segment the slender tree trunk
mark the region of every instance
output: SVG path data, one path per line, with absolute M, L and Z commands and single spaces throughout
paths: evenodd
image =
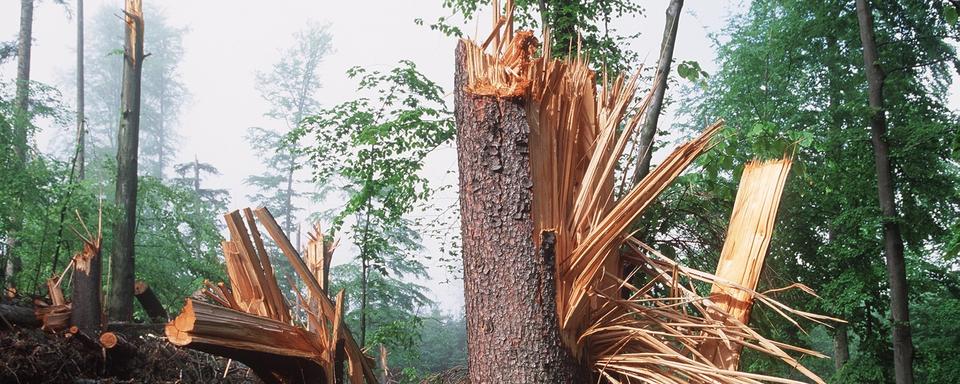
M 140 109 L 140 84 L 143 59 L 143 27 L 142 0 L 126 0 L 125 6 L 126 36 L 121 104 L 122 109 L 118 139 L 116 194 L 116 204 L 120 214 L 115 223 L 113 252 L 111 262 L 111 280 L 109 307 L 110 320 L 127 321 L 132 320 L 135 276 L 134 255 L 134 245 L 136 226 L 137 200 L 137 176 Z
M 84 78 L 84 25 L 83 0 L 77 0 L 77 118 L 77 146 L 74 167 L 78 180 L 83 180 L 85 177 L 85 121 Z
M 360 312 L 360 331 L 359 329 L 360 337 L 360 345 L 365 347 L 366 325 L 367 299 L 368 289 L 368 261 L 366 257 L 362 255 L 361 258 L 361 289 Z
M 16 106 L 13 137 L 13 148 L 19 163 L 19 167 L 25 167 L 27 160 L 28 144 L 27 140 L 30 122 L 29 105 L 29 91 L 32 41 L 33 0 L 21 0 L 21 6 L 20 27 L 18 45 L 18 57 L 16 93 Z M 5 288 L 15 292 L 16 286 L 16 276 L 19 272 L 21 265 L 18 246 L 18 233 L 22 226 L 23 219 L 20 212 L 16 211 L 12 219 L 13 228 L 6 233 L 7 247 L 7 256 L 4 268 Z
M 869 93 L 869 105 L 872 111 L 870 119 L 871 133 L 877 174 L 878 196 L 883 218 L 884 244 L 890 289 L 895 376 L 897 384 L 909 384 L 913 383 L 912 364 L 912 339 L 909 319 L 908 296 L 908 287 L 905 268 L 904 245 L 900 230 L 895 199 L 895 189 L 887 139 L 887 123 L 885 117 L 886 111 L 884 105 L 883 90 L 885 75 L 879 64 L 879 56 L 875 39 L 872 12 L 867 0 L 857 0 L 856 5 L 863 51 L 864 63 Z
M 684 0 L 672 0 L 666 10 L 666 20 L 654 85 L 654 93 L 649 106 L 646 110 L 638 141 L 639 153 L 637 163 L 633 178 L 633 184 L 637 184 L 641 180 L 649 173 L 653 150 L 653 145 L 667 87 L 667 81 L 673 59 L 674 51 L 679 19 Z
M 17 157 L 22 163 L 26 163 L 28 146 L 27 139 L 30 121 L 29 110 L 29 97 L 32 42 L 32 29 L 34 0 L 21 0 L 21 7 L 20 26 L 18 44 L 16 98 L 16 114 L 14 138 L 14 150 Z
M 846 324 L 840 324 L 835 327 L 833 338 L 834 352 L 834 363 L 836 372 L 840 371 L 849 359 L 849 344 L 848 333 Z
M 165 161 L 165 144 L 167 139 L 166 135 L 167 135 L 165 124 L 166 113 L 165 108 L 165 92 L 166 88 L 165 79 L 163 71 L 160 71 L 159 102 L 159 110 L 160 114 L 158 120 L 159 125 L 158 140 L 158 154 L 157 173 L 156 177 L 162 181 L 164 177 Z
M 534 225 L 531 217 L 532 185 L 529 157 L 529 127 L 522 99 L 500 99 L 473 95 L 466 92 L 465 48 L 462 42 L 457 48 L 455 86 L 455 111 L 460 178 L 465 300 L 466 309 L 469 375 L 471 383 L 569 383 L 590 382 L 585 368 L 575 360 L 561 341 L 556 310 L 552 234 L 545 234 L 541 249 L 537 250 L 533 241 Z

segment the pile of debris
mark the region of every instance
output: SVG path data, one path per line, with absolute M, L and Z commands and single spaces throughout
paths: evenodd
M 166 336 L 171 343 L 233 359 L 250 367 L 266 383 L 290 383 L 313 382 L 324 377 L 327 383 L 341 383 L 344 363 L 350 383 L 377 383 L 372 359 L 365 355 L 343 322 L 344 291 L 337 294 L 335 303 L 327 295 L 327 276 L 332 245 L 325 242 L 318 229 L 307 247 L 309 266 L 300 255 L 267 209 L 262 207 L 255 210 L 243 209 L 246 223 L 238 210 L 224 215 L 230 237 L 222 245 L 230 285 L 206 283 L 203 293 L 211 303 L 188 299 L 181 313 L 165 327 Z M 309 292 L 307 299 L 298 294 L 298 309 L 306 314 L 305 324 L 298 324 L 280 290 L 257 223 L 257 219 L 290 262 Z

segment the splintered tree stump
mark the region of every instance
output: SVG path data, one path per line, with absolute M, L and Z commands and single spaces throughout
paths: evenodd
M 480 96 L 468 92 L 467 48 L 462 41 L 456 50 L 455 100 L 462 222 L 464 281 L 470 381 L 474 383 L 503 383 L 507 382 L 558 383 L 584 382 L 589 374 L 576 360 L 561 340 L 555 303 L 553 249 L 540 254 L 533 240 L 535 226 L 531 214 L 533 182 L 530 163 L 530 130 L 523 98 Z
M 153 323 L 165 323 L 169 321 L 168 314 L 162 305 L 159 299 L 146 282 L 142 281 L 136 281 L 134 288 L 134 293 L 136 298 L 143 308 Z

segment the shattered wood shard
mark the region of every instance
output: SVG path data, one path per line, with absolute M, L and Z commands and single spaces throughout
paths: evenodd
M 632 106 L 640 74 L 597 77 L 579 51 L 564 60 L 552 58 L 548 33 L 541 48 L 531 31 L 512 31 L 512 1 L 508 1 L 503 17 L 495 5 L 493 33 L 481 43 L 463 39 L 457 49 L 455 93 L 459 165 L 470 382 L 539 381 L 647 382 L 652 383 L 754 383 L 764 381 L 795 383 L 799 381 L 736 371 L 740 351 L 744 347 L 778 358 L 815 382 L 824 382 L 789 353 L 826 357 L 814 351 L 771 341 L 748 327 L 750 305 L 757 300 L 799 326 L 794 317 L 821 323 L 838 320 L 790 308 L 754 290 L 774 225 L 776 210 L 790 166 L 790 160 L 747 164 L 717 276 L 680 265 L 630 235 L 628 229 L 660 194 L 708 148 L 724 123 L 716 122 L 685 143 L 674 148 L 659 165 L 619 198 L 614 194 L 618 166 L 654 91 Z M 697 285 L 715 289 L 710 296 L 699 295 Z M 791 287 L 813 292 L 797 284 Z
M 335 368 L 343 364 L 336 352 L 339 345 L 345 349 L 350 383 L 376 383 L 371 359 L 365 355 L 342 322 L 342 290 L 335 305 L 313 275 L 266 208 L 258 208 L 256 218 L 294 266 L 317 305 L 309 305 L 304 299 L 301 305 L 307 306 L 306 319 L 294 319 L 278 285 L 252 211 L 244 208 L 245 222 L 238 210 L 224 216 L 231 237 L 222 243 L 230 285 L 205 282 L 204 295 L 215 304 L 188 299 L 180 315 L 166 325 L 165 332 L 170 343 L 234 359 L 247 365 L 266 383 L 330 382 L 337 373 Z

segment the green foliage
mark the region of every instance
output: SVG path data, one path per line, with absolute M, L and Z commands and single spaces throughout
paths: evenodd
M 638 36 L 621 34 L 609 25 L 613 19 L 628 16 L 634 18 L 643 14 L 643 9 L 636 1 L 622 0 L 597 1 L 526 0 L 516 0 L 515 5 L 515 16 L 521 28 L 550 28 L 553 42 L 552 51 L 554 55 L 565 56 L 572 51 L 577 53 L 578 47 L 589 58 L 596 68 L 605 68 L 614 73 L 628 72 L 638 64 L 639 56 L 626 48 L 627 41 Z M 443 0 L 443 6 L 469 21 L 477 17 L 481 9 L 492 8 L 490 0 Z M 448 23 L 448 18 L 441 18 L 429 25 L 431 29 L 437 30 L 450 36 L 462 36 L 463 32 Z M 421 25 L 425 22 L 419 18 L 416 22 Z M 505 7 L 506 1 L 500 1 L 501 6 Z
M 317 111 L 319 103 L 316 99 L 316 93 L 320 87 L 318 67 L 331 48 L 331 37 L 326 26 L 312 24 L 295 35 L 295 45 L 281 52 L 280 59 L 268 72 L 257 72 L 256 83 L 262 97 L 270 103 L 270 109 L 265 115 L 282 123 L 286 126 L 278 129 L 255 127 L 249 129 L 246 138 L 256 153 L 269 154 L 262 158 L 267 169 L 265 173 L 248 177 L 246 183 L 256 188 L 257 192 L 248 198 L 270 208 L 280 220 L 284 230 L 289 234 L 295 233 L 295 214 L 302 209 L 297 206 L 298 199 L 306 195 L 301 191 L 302 183 L 297 174 L 303 161 L 298 144 L 283 140 L 284 136 L 300 125 L 304 117 Z
M 333 280 L 351 289 L 350 310 L 347 317 L 365 345 L 385 344 L 391 352 L 390 359 L 410 368 L 419 358 L 417 346 L 423 321 L 419 314 L 421 309 L 433 304 L 424 294 L 425 288 L 409 280 L 427 278 L 426 270 L 417 255 L 421 252 L 420 240 L 407 216 L 429 199 L 434 190 L 421 173 L 426 155 L 453 138 L 454 127 L 451 113 L 446 109 L 441 88 L 418 72 L 413 62 L 402 61 L 399 66 L 387 72 L 370 71 L 354 66 L 347 74 L 358 81 L 358 98 L 320 111 L 304 120 L 304 124 L 289 135 L 290 142 L 311 141 L 304 148 L 316 182 L 344 192 L 346 203 L 334 216 L 332 232 L 348 225 L 348 235 L 359 250 L 359 256 L 354 262 L 337 268 L 332 272 Z
M 136 271 L 138 278 L 148 282 L 165 306 L 172 309 L 182 306 L 183 300 L 202 286 L 203 279 L 222 282 L 225 278 L 224 268 L 219 258 L 220 244 L 223 239 L 216 224 L 222 210 L 212 204 L 206 202 L 191 188 L 165 184 L 159 179 L 144 175 L 138 182 L 138 222 L 136 238 Z
M 889 303 L 872 147 L 867 127 L 869 114 L 858 25 L 853 4 L 845 1 L 754 1 L 746 14 L 732 18 L 718 49 L 719 68 L 706 87 L 690 97 L 702 100 L 689 114 L 697 122 L 723 117 L 729 127 L 719 138 L 714 148 L 698 160 L 702 172 L 685 175 L 643 219 L 642 233 L 678 251 L 678 257 L 708 270 L 713 269 L 743 164 L 751 158 L 778 158 L 789 152 L 795 159 L 794 172 L 787 184 L 760 289 L 779 287 L 798 281 L 814 288 L 823 300 L 792 293 L 778 293 L 778 299 L 795 306 L 846 318 L 856 344 L 847 367 L 834 375 L 832 365 L 815 364 L 818 373 L 837 382 L 888 382 L 892 377 L 892 353 L 889 343 Z M 939 290 L 924 270 L 950 270 L 950 261 L 944 258 L 960 216 L 960 207 L 955 203 L 960 183 L 960 169 L 951 156 L 955 138 L 960 132 L 957 115 L 947 105 L 946 91 L 958 56 L 947 40 L 958 35 L 938 14 L 939 2 L 876 1 L 875 24 L 882 66 L 887 74 L 884 92 L 888 109 L 889 139 L 902 223 L 907 250 L 912 310 L 919 316 L 948 316 L 947 312 L 931 314 L 930 307 L 950 312 L 950 299 L 927 293 Z M 800 336 L 794 327 L 768 311 L 757 310 L 751 323 L 779 340 L 810 346 L 815 340 Z M 937 378 L 931 382 L 957 382 L 953 365 L 932 358 L 918 358 L 915 376 Z M 938 348 L 927 322 L 913 321 L 916 349 L 928 344 L 934 356 L 957 352 L 957 346 Z M 755 354 L 744 354 L 743 366 L 752 371 L 790 375 L 790 369 Z M 699 123 L 688 128 L 699 131 Z

